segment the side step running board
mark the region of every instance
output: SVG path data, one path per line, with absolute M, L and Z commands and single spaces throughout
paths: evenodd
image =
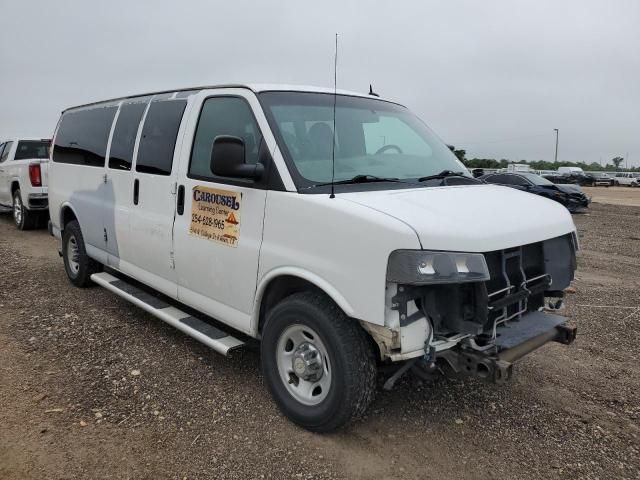
M 92 281 L 157 317 L 167 323 L 220 353 L 226 355 L 233 349 L 240 347 L 245 343 L 210 324 L 172 306 L 163 300 L 146 292 L 139 288 L 107 273 L 97 273 L 90 276 Z

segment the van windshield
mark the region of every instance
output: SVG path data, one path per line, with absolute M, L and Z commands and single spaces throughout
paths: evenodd
M 333 110 L 334 98 L 333 94 L 298 92 L 265 92 L 260 95 L 260 99 L 298 188 L 308 188 L 322 183 L 331 182 L 334 167 L 336 181 L 349 180 L 358 175 L 402 180 L 409 182 L 417 182 L 419 178 L 437 174 L 446 170 L 468 174 L 467 170 L 443 142 L 406 108 L 396 104 L 376 99 L 342 95 L 336 96 L 335 127 L 335 167 L 332 166 L 333 132 Z

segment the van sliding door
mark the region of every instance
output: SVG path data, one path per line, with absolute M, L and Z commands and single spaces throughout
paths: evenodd
M 128 195 L 131 204 L 129 218 L 129 235 L 122 239 L 118 238 L 118 247 L 120 258 L 119 269 L 170 296 L 177 297 L 176 278 L 172 256 L 173 246 L 173 238 L 172 234 L 175 211 L 176 173 L 174 166 L 174 156 L 178 156 L 177 140 L 187 103 L 184 99 L 153 98 L 144 116 L 132 176 L 132 181 Z

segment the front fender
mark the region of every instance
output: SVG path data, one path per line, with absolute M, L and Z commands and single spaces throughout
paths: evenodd
M 291 276 L 300 278 L 314 285 L 330 297 L 343 311 L 348 316 L 353 316 L 354 310 L 352 306 L 346 299 L 330 282 L 318 275 L 312 272 L 302 268 L 291 266 L 284 266 L 275 268 L 265 273 L 258 284 L 255 296 L 253 314 L 251 320 L 251 331 L 257 334 L 259 325 L 260 308 L 264 295 L 270 283 L 277 278 L 285 276 Z

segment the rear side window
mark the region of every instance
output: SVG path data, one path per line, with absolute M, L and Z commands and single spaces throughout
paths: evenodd
M 177 135 L 181 121 L 186 105 L 186 101 L 169 100 L 151 103 L 144 123 L 137 156 L 136 171 L 160 175 L 170 175 L 171 171 Z
M 143 103 L 136 103 L 122 105 L 117 119 L 110 150 L 108 166 L 113 169 L 130 170 L 131 168 L 136 137 L 141 119 L 147 104 Z
M 54 162 L 92 166 L 97 167 L 104 166 L 107 143 L 111 126 L 118 107 L 98 107 L 93 109 L 64 113 L 55 141 L 53 156 Z
M 249 105 L 244 99 L 237 97 L 213 97 L 206 100 L 202 108 L 193 144 L 189 170 L 189 177 L 208 179 L 213 177 L 210 167 L 210 160 L 214 138 L 221 135 L 229 135 L 243 138 L 245 145 L 246 164 L 254 164 L 258 162 L 259 149 L 262 137 Z
M 0 163 L 5 161 L 7 159 L 11 149 L 12 145 L 13 142 L 6 142 L 4 145 L 4 150 L 3 150 L 1 155 L 0 156 Z
M 492 175 L 486 178 L 485 177 L 485 182 L 498 184 L 507 183 L 507 180 L 506 175 L 502 175 L 501 174 L 497 175 Z
M 18 143 L 16 152 L 14 158 L 15 160 L 32 159 L 48 159 L 49 153 L 50 141 L 44 140 L 40 141 L 19 141 Z
M 506 183 L 513 185 L 520 186 L 526 186 L 531 184 L 525 179 L 519 176 L 515 175 L 507 175 L 508 178 Z

